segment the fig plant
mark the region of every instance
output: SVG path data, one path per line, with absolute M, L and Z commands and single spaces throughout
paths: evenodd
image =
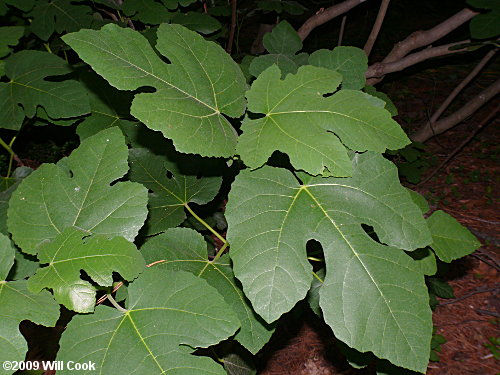
M 279 319 L 305 298 L 330 327 L 334 336 L 358 355 L 375 356 L 402 368 L 425 373 L 429 359 L 433 329 L 425 277 L 436 273 L 436 257 L 447 263 L 473 252 L 480 243 L 448 214 L 438 211 L 426 218 L 428 207 L 423 197 L 399 184 L 397 169 L 382 153 L 403 148 L 411 142 L 393 118 L 392 102 L 372 89 L 365 88 L 366 54 L 352 46 L 297 54 L 303 45 L 292 27 L 283 21 L 263 41 L 271 54 L 253 59 L 247 74 L 217 43 L 199 35 L 221 27 L 212 16 L 195 12 L 180 16 L 195 1 L 125 2 L 106 0 L 77 3 L 67 0 L 33 2 L 5 0 L 0 9 L 4 14 L 24 12 L 32 21 L 31 27 L 11 26 L 3 28 L 3 80 L 0 84 L 1 127 L 13 131 L 44 121 L 63 126 L 73 125 L 82 142 L 78 148 L 55 164 L 45 164 L 31 173 L 23 166 L 3 179 L 0 203 L 0 361 L 23 361 L 28 347 L 18 328 L 23 319 L 47 326 L 55 326 L 61 305 L 75 313 L 62 335 L 57 360 L 94 363 L 98 374 L 224 374 L 224 367 L 197 349 L 238 342 L 248 353 L 257 354 L 269 340 Z M 320 243 L 325 267 L 319 271 L 313 267 L 307 250 L 312 240 Z M 26 42 L 12 50 L 23 37 L 37 36 L 45 52 Z M 225 369 L 232 373 L 228 354 Z M 21 254 L 36 256 L 36 263 Z M 7 146 L 13 156 L 13 139 Z

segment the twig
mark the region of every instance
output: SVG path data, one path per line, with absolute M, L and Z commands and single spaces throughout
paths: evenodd
M 475 309 L 476 312 L 483 315 L 488 315 L 493 316 L 499 318 L 500 318 L 500 314 L 499 313 L 487 310 L 479 309 Z
M 390 0 L 382 0 L 377 17 L 374 24 L 369 36 L 364 47 L 365 54 L 369 57 L 380 30 L 385 17 Z
M 497 52 L 497 48 L 494 48 L 487 53 L 462 82 L 459 83 L 456 87 L 450 94 L 438 109 L 432 116 L 429 121 L 430 124 L 434 124 L 448 107 L 455 98 L 469 83 L 482 69 L 495 54 Z
M 367 0 L 347 0 L 335 5 L 334 5 L 316 13 L 304 22 L 297 32 L 302 41 L 305 40 L 312 30 L 317 27 L 325 23 L 338 16 L 347 12 L 351 9 L 366 1 Z
M 373 80 L 378 80 L 386 74 L 396 72 L 431 58 L 449 55 L 452 54 L 466 52 L 468 48 L 464 48 L 456 50 L 450 50 L 450 48 L 459 45 L 470 42 L 468 39 L 463 41 L 457 42 L 435 47 L 430 47 L 418 52 L 409 55 L 396 61 L 390 62 L 381 62 L 373 64 L 370 66 L 364 76 L 369 79 L 370 83 Z
M 416 185 L 418 186 L 426 182 L 430 179 L 445 165 L 466 145 L 473 139 L 476 135 L 497 113 L 500 109 L 500 105 L 498 105 L 496 109 L 491 112 L 463 142 L 451 153 L 446 158 L 445 160 L 438 165 L 433 172 L 428 175 L 428 176 Z
M 462 296 L 448 301 L 442 302 L 437 306 L 441 306 L 455 303 L 468 298 L 474 295 L 482 293 L 490 292 L 498 290 L 500 286 L 497 285 L 496 287 L 490 288 L 481 287 L 476 289 L 475 291 L 468 293 Z
M 344 15 L 342 18 L 339 34 L 338 42 L 338 46 L 341 46 L 342 44 L 343 37 L 345 29 L 346 19 L 347 19 L 347 15 Z
M 490 266 L 498 271 L 500 271 L 500 266 L 497 264 L 486 259 L 485 259 L 479 255 L 474 253 L 470 255 L 476 258 L 481 261 Z
M 399 60 L 415 49 L 429 45 L 440 39 L 471 19 L 478 14 L 478 13 L 466 8 L 457 13 L 431 29 L 424 31 L 417 31 L 413 33 L 406 39 L 396 44 L 389 54 L 384 58 L 383 62 L 391 62 Z
M 125 284 L 122 282 L 118 282 L 113 289 L 111 293 L 108 293 L 102 296 L 97 300 L 96 305 L 102 304 L 106 299 L 108 299 L 109 295 L 116 292 L 119 288 L 123 286 Z M 150 267 L 156 265 L 156 264 L 160 264 L 165 262 L 165 260 L 158 260 L 160 261 L 156 261 L 147 265 L 146 266 L 146 267 Z
M 99 11 L 104 13 L 110 17 L 113 20 L 118 22 L 119 20 L 119 18 L 113 13 L 105 9 L 99 8 L 95 8 Z
M 227 54 L 231 54 L 234 38 L 236 26 L 237 6 L 237 0 L 231 0 L 231 20 L 230 31 L 228 40 L 228 44 L 226 50 Z
M 466 8 L 457 13 L 431 29 L 423 31 L 421 30 L 414 32 L 404 40 L 397 43 L 395 45 L 389 54 L 378 64 L 385 64 L 397 62 L 406 56 L 412 51 L 419 48 L 427 46 L 445 36 L 465 23 L 478 14 L 478 13 Z M 380 76 L 372 76 L 375 77 L 381 77 L 379 78 L 370 78 L 367 82 L 368 85 L 374 85 L 380 82 L 384 78 Z

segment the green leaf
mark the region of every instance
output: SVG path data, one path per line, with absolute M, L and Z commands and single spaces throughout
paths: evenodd
M 222 295 L 227 304 L 231 307 L 241 322 L 241 328 L 234 338 L 255 355 L 271 337 L 274 327 L 264 322 L 252 309 L 232 271 L 228 256 L 224 256 L 215 262 L 209 261 L 207 255 L 207 245 L 202 236 L 193 230 L 185 228 L 173 228 L 163 234 L 155 237 L 146 242 L 140 249 L 148 264 L 162 259 L 166 261 L 154 267 L 186 271 L 204 279 Z
M 419 207 L 423 214 L 427 213 L 429 210 L 429 205 L 426 199 L 422 195 L 415 191 L 408 188 L 407 190 L 414 203 Z
M 8 227 L 16 244 L 26 253 L 33 254 L 38 252 L 37 248 L 41 242 L 53 239 L 67 227 L 74 226 L 94 234 L 102 234 L 110 237 L 122 236 L 132 242 L 147 217 L 147 191 L 142 185 L 131 182 L 119 182 L 109 185 L 127 173 L 128 169 L 127 159 L 128 151 L 124 138 L 119 129 L 115 127 L 103 131 L 87 139 L 67 158 L 62 159 L 58 164 L 44 164 L 23 181 L 12 195 L 9 203 L 8 218 Z
M 305 246 L 308 240 L 315 239 L 321 243 L 325 254 L 326 276 L 320 292 L 320 305 L 326 321 L 340 340 L 362 352 L 369 351 L 396 364 L 423 372 L 427 366 L 432 327 L 427 290 L 423 277 L 413 260 L 399 249 L 413 250 L 428 245 L 431 239 L 426 223 L 419 209 L 412 201 L 405 188 L 400 185 L 395 166 L 378 154 L 367 153 L 353 157 L 354 174 L 352 178 L 313 178 L 301 173 L 302 183 L 298 182 L 289 171 L 264 166 L 257 171 L 242 171 L 233 184 L 226 210 L 228 233 L 235 275 L 242 283 L 246 296 L 250 299 L 255 310 L 268 322 L 273 322 L 305 296 L 312 282 L 311 266 L 307 261 Z M 372 226 L 381 243 L 375 242 L 364 230 L 360 224 Z
M 0 0 L 0 15 L 5 15 L 9 9 L 8 5 L 9 6 L 11 6 L 21 10 L 25 12 L 30 10 L 33 6 L 35 2 L 35 0 Z
M 238 117 L 243 114 L 245 107 L 244 93 L 246 85 L 243 75 L 237 64 L 215 43 L 205 41 L 201 36 L 179 25 L 161 24 L 158 30 L 156 49 L 172 63 L 165 64 L 141 34 L 129 29 L 123 29 L 111 24 L 103 27 L 100 31 L 86 30 L 64 36 L 63 39 L 98 73 L 120 90 L 133 90 L 143 87 L 153 87 L 157 92 L 136 94 L 132 106 L 131 113 L 151 129 L 161 131 L 165 137 L 172 139 L 177 150 L 186 153 L 196 153 L 206 156 L 230 156 L 234 154 L 237 135 L 232 126 L 223 114 L 232 117 Z
M 15 254 L 14 265 L 9 272 L 8 279 L 11 280 L 19 280 L 27 278 L 33 275 L 39 267 L 39 263 L 36 257 L 32 255 L 26 254 L 22 252 L 17 248 Z
M 397 109 L 395 105 L 389 97 L 388 95 L 383 92 L 379 91 L 374 87 L 373 86 L 366 85 L 363 89 L 366 93 L 382 100 L 385 102 L 385 107 L 393 117 L 397 115 L 398 113 Z
M 160 0 L 170 9 L 176 9 L 178 6 L 179 5 L 183 7 L 186 7 L 197 1 L 198 0 Z
M 476 238 L 467 228 L 463 226 L 454 218 L 445 212 L 438 210 L 433 213 L 427 220 L 428 225 L 432 235 L 433 241 L 431 245 L 437 256 L 443 261 L 448 263 L 454 260 L 470 254 L 479 248 L 481 244 Z
M 324 173 L 324 167 L 335 176 L 349 176 L 353 171 L 344 145 L 354 150 L 361 151 L 369 150 L 383 152 L 386 148 L 395 149 L 399 148 L 410 142 L 403 131 L 385 109 L 373 105 L 368 94 L 351 90 L 342 90 L 327 98 L 322 96 L 336 90 L 340 82 L 340 74 L 328 69 L 310 66 L 302 66 L 295 75 L 288 75 L 284 80 L 280 80 L 280 71 L 275 65 L 260 75 L 252 84 L 251 90 L 247 92 L 248 105 L 251 112 L 264 114 L 266 116 L 256 119 L 245 118 L 242 127 L 243 133 L 240 137 L 237 150 L 246 165 L 252 168 L 257 168 L 264 164 L 275 150 L 287 153 L 293 166 L 314 175 Z
M 471 20 L 470 25 L 471 37 L 478 39 L 494 38 L 500 34 L 500 0 L 469 0 L 466 2 L 474 8 L 490 10 L 487 12 L 478 14 Z
M 308 63 L 314 66 L 322 67 L 339 72 L 342 76 L 342 89 L 349 89 L 358 90 L 364 87 L 366 82 L 365 73 L 368 67 L 368 60 L 364 51 L 355 47 L 340 46 L 333 49 L 332 51 L 324 49 L 317 50 L 310 55 Z
M 84 73 L 80 78 L 85 86 L 89 97 L 90 109 L 90 115 L 86 117 L 78 126 L 77 133 L 82 140 L 103 130 L 117 125 L 123 132 L 128 127 L 132 126 L 132 122 L 127 120 L 130 116 L 130 107 L 133 97 L 132 93 L 117 90 L 95 73 Z
M 436 259 L 434 254 L 429 247 L 425 247 L 408 253 L 408 255 L 412 257 L 416 263 L 417 267 L 419 267 L 421 273 L 427 276 L 434 275 L 437 271 L 437 266 Z
M 24 26 L 6 26 L 4 27 L 0 27 L 0 57 L 3 57 L 7 55 L 11 52 L 11 46 L 15 46 L 24 33 Z
M 297 1 L 282 1 L 283 6 L 283 10 L 287 13 L 291 14 L 292 15 L 301 15 L 308 9 L 305 7 Z
M 4 281 L 13 263 L 14 259 L 15 250 L 7 236 L 0 234 L 0 341 L 2 350 L 0 352 L 0 362 L 9 361 L 21 361 L 25 359 L 26 353 L 28 348 L 24 338 L 19 329 L 19 323 L 24 320 L 30 320 L 35 323 L 47 326 L 54 326 L 59 316 L 59 306 L 53 299 L 50 293 L 45 291 L 37 295 L 31 294 L 26 287 L 26 281 L 22 280 L 9 282 Z M 0 374 L 10 374 L 13 372 L 3 369 Z
M 126 280 L 134 280 L 145 267 L 144 259 L 133 244 L 122 237 L 115 237 L 111 239 L 98 235 L 86 238 L 90 233 L 69 226 L 52 241 L 41 245 L 39 249 L 38 256 L 40 263 L 48 265 L 39 269 L 28 281 L 28 289 L 35 293 L 45 288 L 52 289 L 56 300 L 71 310 L 84 313 L 93 311 L 95 303 L 95 287 L 90 283 L 81 279 L 80 274 L 81 270 L 85 271 L 90 278 L 100 286 L 111 286 L 113 282 L 112 272 L 117 272 Z
M 87 94 L 81 84 L 73 80 L 51 81 L 46 80 L 47 77 L 67 75 L 66 74 L 73 72 L 64 60 L 50 53 L 38 51 L 25 50 L 10 56 L 7 60 L 5 67 L 6 75 L 10 78 L 9 82 L 0 83 L 0 117 L 1 123 L 0 127 L 15 130 L 19 130 L 26 115 L 30 118 L 34 117 L 38 106 L 42 106 L 51 118 L 67 118 L 85 114 L 90 111 Z
M 63 334 L 57 359 L 64 361 L 86 362 L 91 361 L 96 363 L 96 370 L 101 374 L 160 374 L 173 373 L 181 375 L 204 375 L 225 374 L 224 369 L 209 358 L 191 355 L 195 348 L 211 346 L 232 335 L 239 326 L 238 319 L 217 292 L 203 280 L 185 272 L 180 271 L 160 270 L 150 268 L 128 287 L 127 312 L 104 306 L 98 306 L 94 314 L 74 317 Z M 62 371 L 61 374 L 70 374 L 72 371 Z
M 133 17 L 133 19 L 138 20 L 146 24 L 153 25 L 157 25 L 162 23 L 167 22 L 171 19 L 172 15 L 165 6 L 161 3 L 154 0 L 127 0 L 123 2 L 122 8 L 123 12 L 128 16 Z
M 37 0 L 34 8 L 27 16 L 32 18 L 31 29 L 38 37 L 45 41 L 49 39 L 54 32 L 60 34 L 66 32 L 71 32 L 86 28 L 90 28 L 96 20 L 92 15 L 92 8 L 85 5 L 75 4 L 73 0 Z
M 147 235 L 157 234 L 182 223 L 186 217 L 184 206 L 191 202 L 202 205 L 211 201 L 219 191 L 222 181 L 221 177 L 207 177 L 187 176 L 178 171 L 176 166 L 163 156 L 155 155 L 146 149 L 131 149 L 129 158 L 130 162 L 130 179 L 142 184 L 152 191 L 149 197 L 149 214 L 146 231 Z M 174 174 L 170 178 L 166 175 L 169 171 Z
M 0 233 L 0 281 L 6 280 L 10 270 L 14 263 L 15 249 L 8 236 Z
M 279 67 L 284 78 L 289 72 L 295 74 L 299 66 L 307 64 L 308 55 L 304 53 L 296 55 L 302 48 L 302 42 L 297 33 L 288 22 L 282 20 L 270 33 L 266 33 L 263 38 L 263 44 L 269 53 L 258 57 L 254 58 L 250 65 L 249 70 L 252 75 L 257 77 L 269 67 L 275 64 Z
M 32 169 L 28 167 L 17 167 L 13 174 L 11 178 L 5 178 L 2 182 L 2 190 L 0 193 L 0 233 L 8 234 L 7 223 L 7 212 L 10 198 L 12 194 L 16 189 L 22 179 L 29 175 L 32 171 Z
M 325 268 L 322 268 L 316 272 L 316 276 L 313 278 L 312 283 L 307 295 L 307 301 L 310 307 L 314 313 L 320 317 L 322 317 L 322 314 L 319 302 L 320 300 L 320 295 L 319 293 L 323 284 L 326 272 Z
M 243 350 L 240 352 L 226 354 L 223 358 L 224 369 L 225 369 L 228 375 L 255 375 L 257 372 L 254 365 L 252 356 L 247 353 L 243 353 L 242 354 Z M 243 354 L 248 354 L 244 356 Z
M 180 24 L 186 27 L 191 30 L 199 32 L 203 34 L 210 34 L 222 28 L 219 21 L 213 17 L 208 14 L 204 13 L 192 12 L 187 12 L 185 13 L 176 13 L 171 22 L 176 24 Z
M 448 283 L 441 279 L 433 277 L 427 279 L 427 283 L 430 292 L 439 297 L 447 299 L 455 298 L 454 292 L 453 289 Z

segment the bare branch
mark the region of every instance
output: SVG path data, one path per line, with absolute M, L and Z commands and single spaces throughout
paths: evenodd
M 444 161 L 439 164 L 426 178 L 419 182 L 418 185 L 422 185 L 429 180 L 442 168 L 464 147 L 469 143 L 486 124 L 500 111 L 500 104 L 496 109 L 489 113 L 488 115 L 476 128 L 459 146 L 455 148 L 455 150 L 446 157 Z
M 236 26 L 237 6 L 237 0 L 231 0 L 231 21 L 230 30 L 226 52 L 229 54 L 231 54 L 234 38 Z
M 451 115 L 437 122 L 431 127 L 428 123 L 425 124 L 410 137 L 413 141 L 424 142 L 434 135 L 440 134 L 463 121 L 466 118 L 475 112 L 486 103 L 500 93 L 500 78 L 498 80 L 469 101 L 460 109 Z
M 382 25 L 383 21 L 385 17 L 390 0 L 382 0 L 377 17 L 374 24 L 369 36 L 364 47 L 365 55 L 369 56 L 376 40 Z
M 341 46 L 342 44 L 342 42 L 345 29 L 346 19 L 347 19 L 347 15 L 344 15 L 342 18 L 339 34 L 338 40 L 338 44 L 336 45 Z
M 460 11 L 433 28 L 425 31 L 416 31 L 404 40 L 396 44 L 391 51 L 382 62 L 386 63 L 399 60 L 415 49 L 426 46 L 440 39 L 466 22 L 478 14 L 478 13 L 466 8 Z
M 368 78 L 373 80 L 368 80 L 367 84 L 372 84 L 377 83 L 376 78 L 382 77 L 386 74 L 402 70 L 406 68 L 431 58 L 462 52 L 466 52 L 467 48 L 455 50 L 450 50 L 451 47 L 470 42 L 468 39 L 464 41 L 456 42 L 441 46 L 428 48 L 412 54 L 397 61 L 384 63 L 383 62 L 372 64 L 368 69 L 365 75 Z
M 449 95 L 436 112 L 432 116 L 429 121 L 431 124 L 435 123 L 455 98 L 468 84 L 482 69 L 495 54 L 497 51 L 496 47 L 488 52 L 476 66 L 467 76 Z
M 325 9 L 322 9 L 305 21 L 303 25 L 299 28 L 298 32 L 297 32 L 302 41 L 307 38 L 307 37 L 313 29 L 327 22 L 336 17 L 349 11 L 349 10 L 366 1 L 367 0 L 346 0 L 342 2 Z

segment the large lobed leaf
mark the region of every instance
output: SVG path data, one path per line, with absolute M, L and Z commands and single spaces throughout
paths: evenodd
M 3 57 L 7 55 L 11 52 L 11 46 L 16 46 L 19 40 L 23 35 L 25 30 L 23 26 L 4 26 L 0 28 L 0 57 Z
M 238 117 L 243 114 L 245 107 L 244 93 L 246 85 L 243 75 L 237 64 L 215 43 L 206 41 L 199 35 L 179 25 L 162 24 L 158 29 L 156 49 L 172 63 L 164 63 L 147 41 L 140 33 L 109 24 L 103 27 L 100 31 L 84 30 L 64 36 L 63 39 L 98 73 L 120 90 L 135 90 L 142 87 L 153 87 L 156 92 L 136 94 L 131 109 L 131 113 L 150 128 L 161 131 L 165 137 L 172 139 L 177 150 L 186 153 L 196 153 L 206 156 L 230 156 L 234 154 L 237 135 L 235 130 L 223 114 L 232 117 Z
M 41 264 L 48 263 L 46 267 L 40 268 L 28 281 L 28 289 L 33 292 L 39 292 L 45 288 L 52 289 L 56 300 L 71 310 L 83 313 L 94 311 L 96 289 L 91 283 L 80 278 L 81 270 L 85 271 L 90 278 L 100 286 L 111 286 L 113 282 L 112 273 L 117 272 L 126 280 L 134 280 L 145 267 L 144 259 L 133 244 L 122 237 L 116 237 L 111 239 L 98 235 L 85 238 L 90 234 L 72 227 L 68 227 L 51 242 L 42 244 L 39 249 L 38 257 Z
M 128 287 L 127 312 L 99 305 L 94 314 L 74 317 L 63 334 L 57 359 L 64 361 L 86 362 L 91 361 L 96 364 L 96 371 L 80 372 L 91 374 L 161 374 L 170 373 L 178 375 L 207 374 L 225 374 L 224 369 L 209 358 L 191 355 L 195 348 L 211 346 L 231 336 L 239 327 L 238 319 L 217 291 L 200 278 L 185 272 L 168 270 L 148 269 Z M 61 371 L 61 374 L 71 374 L 71 371 Z
M 235 275 L 242 282 L 245 293 L 256 311 L 268 322 L 274 321 L 304 298 L 311 285 L 312 268 L 307 260 L 305 248 L 308 240 L 315 239 L 323 245 L 327 272 L 320 294 L 320 304 L 325 320 L 332 328 L 337 338 L 360 351 L 369 351 L 398 365 L 423 372 L 427 365 L 432 326 L 427 290 L 422 273 L 413 260 L 400 249 L 412 250 L 426 246 L 431 242 L 431 237 L 422 213 L 399 182 L 396 167 L 378 154 L 366 153 L 353 158 L 353 178 L 317 178 L 301 174 L 302 184 L 288 171 L 267 167 L 254 171 L 243 171 L 234 182 L 227 207 L 228 234 Z M 366 233 L 361 224 L 372 226 L 381 243 L 375 241 Z
M 28 15 L 28 17 L 32 18 L 31 29 L 35 34 L 43 40 L 48 40 L 54 32 L 58 33 L 69 32 L 91 27 L 98 20 L 92 16 L 92 8 L 86 5 L 77 4 L 72 0 L 37 0 L 34 7 Z
M 431 245 L 437 256 L 444 262 L 449 262 L 467 255 L 473 252 L 479 248 L 481 244 L 474 235 L 451 216 L 443 211 L 437 209 L 427 220 L 432 235 L 433 241 Z
M 342 75 L 342 88 L 358 90 L 364 87 L 366 82 L 365 73 L 368 67 L 368 60 L 364 51 L 358 48 L 345 46 L 341 46 L 333 49 L 332 51 L 324 49 L 318 50 L 313 53 L 309 56 L 309 63 L 314 66 L 323 67 L 337 71 Z
M 67 75 L 73 71 L 63 59 L 47 52 L 26 50 L 12 55 L 6 60 L 5 73 L 10 78 L 9 82 L 0 83 L 0 127 L 17 130 L 21 127 L 25 116 L 31 118 L 35 116 L 38 106 L 43 107 L 48 115 L 53 118 L 65 118 L 83 115 L 90 111 L 88 99 L 86 92 L 82 85 L 74 80 L 48 81 L 46 77 Z
M 342 90 L 328 97 L 322 96 L 336 91 L 341 80 L 341 75 L 329 69 L 311 66 L 302 66 L 295 75 L 289 74 L 284 80 L 280 80 L 280 69 L 274 65 L 260 75 L 253 83 L 251 89 L 247 92 L 248 106 L 251 112 L 266 115 L 256 119 L 246 118 L 242 126 L 243 133 L 240 137 L 237 149 L 246 165 L 256 168 L 264 164 L 275 150 L 287 153 L 295 169 L 303 170 L 314 175 L 325 173 L 325 168 L 334 176 L 349 176 L 352 170 L 345 145 L 352 150 L 361 151 L 368 150 L 382 152 L 387 149 L 399 149 L 410 142 L 401 128 L 384 108 L 382 101 L 364 93 L 352 90 Z
M 23 181 L 12 195 L 9 202 L 8 217 L 8 227 L 16 244 L 26 253 L 37 254 L 40 243 L 53 239 L 67 227 L 74 226 L 94 234 L 101 234 L 109 237 L 122 236 L 130 241 L 134 239 L 147 217 L 147 191 L 142 185 L 131 182 L 119 182 L 109 186 L 128 171 L 127 157 L 128 151 L 123 136 L 117 126 L 102 131 L 82 142 L 79 148 L 68 157 L 55 164 L 44 164 Z
M 267 54 L 255 57 L 252 61 L 249 67 L 250 73 L 256 77 L 258 76 L 269 67 L 275 64 L 280 68 L 283 77 L 290 73 L 295 74 L 299 66 L 307 64 L 308 55 L 305 53 L 296 54 L 302 49 L 302 42 L 297 33 L 287 21 L 281 21 L 270 33 L 266 33 L 263 38 L 263 44 L 269 53 Z
M 59 306 L 53 299 L 50 293 L 46 291 L 36 295 L 29 292 L 26 285 L 26 280 L 12 281 L 5 281 L 5 280 L 14 261 L 15 250 L 7 236 L 0 234 L 0 348 L 0 362 L 9 361 L 21 361 L 25 359 L 26 353 L 28 348 L 25 340 L 19 329 L 20 322 L 24 320 L 29 320 L 37 324 L 48 326 L 54 326 L 59 316 Z M 0 369 L 0 374 L 10 374 L 13 372 L 4 369 Z
M 155 155 L 146 149 L 137 148 L 130 150 L 130 179 L 142 184 L 152 191 L 149 197 L 149 215 L 146 227 L 146 234 L 150 235 L 162 232 L 169 228 L 179 225 L 186 217 L 184 209 L 188 203 L 205 204 L 211 201 L 219 191 L 222 181 L 221 177 L 201 177 L 184 175 L 178 170 L 177 166 L 163 156 Z M 168 172 L 172 173 L 171 178 L 167 177 Z
M 234 276 L 229 258 L 225 255 L 214 262 L 207 259 L 207 244 L 200 234 L 190 229 L 184 228 L 172 228 L 163 234 L 153 238 L 141 247 L 141 252 L 148 263 L 164 260 L 164 262 L 154 267 L 160 268 L 187 271 L 205 280 L 219 292 L 237 315 L 241 323 L 241 328 L 234 337 L 238 341 L 253 354 L 257 353 L 270 338 L 275 327 L 264 322 L 252 309 L 248 300 L 243 293 L 239 283 Z

